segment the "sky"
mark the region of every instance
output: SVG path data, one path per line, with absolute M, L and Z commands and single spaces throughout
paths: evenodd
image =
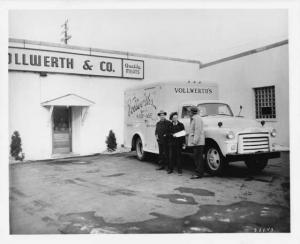
M 9 10 L 9 37 L 23 39 L 59 43 L 61 38 L 62 25 L 65 20 L 69 19 L 69 33 L 73 36 L 68 44 L 81 46 L 158 55 L 199 60 L 204 63 L 229 56 L 240 52 L 288 39 L 288 17 L 287 10 L 281 9 L 229 9 L 225 10 L 211 9 L 199 9 L 161 10 L 157 9 L 139 10 L 114 9 L 110 10 L 98 9 L 94 10 Z

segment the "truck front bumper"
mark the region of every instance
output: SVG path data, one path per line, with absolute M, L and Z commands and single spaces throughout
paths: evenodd
M 226 160 L 233 162 L 234 161 L 243 161 L 249 159 L 257 158 L 260 159 L 264 159 L 279 158 L 280 156 L 280 152 L 278 151 L 273 151 L 271 152 L 259 152 L 248 154 L 227 154 L 226 156 Z

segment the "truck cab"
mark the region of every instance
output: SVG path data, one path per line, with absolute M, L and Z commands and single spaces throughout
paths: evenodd
M 268 159 L 279 157 L 280 153 L 276 151 L 273 141 L 276 136 L 276 130 L 265 126 L 264 123 L 260 123 L 253 119 L 247 119 L 240 116 L 234 116 L 234 115 L 230 107 L 225 101 L 215 100 L 210 100 L 202 101 L 188 101 L 179 105 L 178 114 L 181 121 L 184 125 L 186 130 L 189 131 L 190 118 L 188 114 L 188 111 L 191 106 L 197 106 L 204 125 L 205 139 L 205 145 L 204 156 L 208 172 L 214 175 L 221 174 L 229 162 L 238 161 L 244 161 L 249 169 L 256 172 L 261 170 L 267 166 Z

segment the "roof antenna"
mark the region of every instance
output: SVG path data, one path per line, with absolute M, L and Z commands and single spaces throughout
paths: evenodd
M 68 19 L 66 19 L 66 21 L 61 26 L 63 29 L 64 30 L 60 33 L 64 35 L 63 36 L 61 39 L 62 42 L 67 45 L 68 43 L 68 39 L 69 41 L 72 37 L 72 36 L 68 34 L 69 28 L 68 23 Z

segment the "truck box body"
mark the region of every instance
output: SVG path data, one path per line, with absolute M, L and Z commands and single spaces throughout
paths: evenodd
M 157 115 L 158 111 L 163 110 L 167 112 L 168 116 L 172 112 L 178 111 L 178 105 L 186 101 L 195 100 L 213 100 L 218 99 L 218 88 L 216 84 L 212 83 L 190 82 L 173 82 L 171 83 L 157 83 L 126 90 L 125 93 L 125 123 L 124 134 L 125 141 L 124 143 L 126 147 L 132 147 L 133 142 L 132 141 L 134 137 L 138 135 L 142 139 L 144 151 L 158 153 L 158 148 L 155 136 L 155 127 L 159 117 Z

